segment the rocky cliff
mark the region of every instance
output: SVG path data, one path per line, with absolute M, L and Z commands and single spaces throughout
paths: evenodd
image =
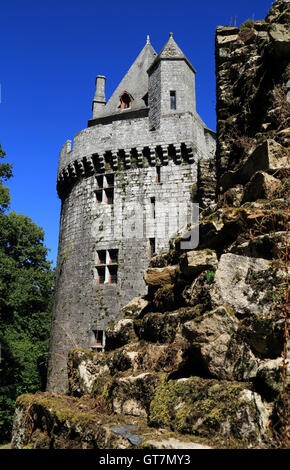
M 183 250 L 181 242 L 191 231 L 191 226 L 171 240 L 171 250 L 154 257 L 144 275 L 148 290 L 147 297 L 134 299 L 122 309 L 123 319 L 106 331 L 106 351 L 102 353 L 74 348 L 68 357 L 70 395 L 43 393 L 18 397 L 15 414 L 12 447 L 51 448 L 260 448 L 287 447 L 287 424 L 289 417 L 290 370 L 286 360 L 288 335 L 287 301 L 288 283 L 289 143 L 289 104 L 287 96 L 290 75 L 289 62 L 289 1 L 277 0 L 264 21 L 245 22 L 240 28 L 217 27 L 216 50 L 218 145 L 216 159 L 217 177 L 212 177 L 215 165 L 200 166 L 201 184 L 194 192 L 196 201 L 200 200 L 203 208 L 198 225 L 200 242 L 196 250 Z M 218 200 L 212 204 L 215 192 Z

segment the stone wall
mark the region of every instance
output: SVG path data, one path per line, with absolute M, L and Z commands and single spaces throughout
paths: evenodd
M 56 390 L 65 390 L 63 375 L 58 372 L 66 367 L 66 358 L 68 350 L 72 347 L 88 347 L 93 344 L 91 338 L 94 330 L 104 330 L 109 323 L 121 317 L 120 309 L 134 296 L 145 295 L 147 291 L 143 278 L 143 273 L 150 259 L 150 239 L 154 239 L 155 252 L 168 249 L 169 239 L 178 229 L 191 221 L 191 183 L 197 179 L 197 164 L 177 164 L 171 159 L 167 166 L 160 166 L 160 181 L 156 181 L 157 173 L 155 167 L 118 171 L 114 173 L 114 204 L 97 203 L 96 193 L 98 186 L 98 177 L 94 175 L 80 180 L 63 200 L 60 231 L 60 241 L 57 268 L 57 284 L 52 331 L 51 348 L 52 354 L 50 362 L 52 366 L 48 388 Z M 98 284 L 98 251 L 110 249 L 118 250 L 117 284 Z
M 255 21 L 247 20 L 240 28 L 219 26 L 216 31 L 216 76 L 217 98 L 217 171 L 218 181 L 224 172 L 230 170 L 236 170 L 254 148 L 258 144 L 269 138 L 275 138 L 280 144 L 285 145 L 289 139 L 289 133 L 278 132 L 289 127 L 289 106 L 287 106 L 287 83 L 290 78 L 289 58 L 290 54 L 289 37 L 289 2 L 285 0 L 275 1 L 265 20 Z

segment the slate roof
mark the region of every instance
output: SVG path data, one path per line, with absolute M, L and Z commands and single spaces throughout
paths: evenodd
M 147 108 L 146 101 L 146 97 L 148 93 L 148 75 L 147 71 L 157 54 L 151 45 L 148 39 L 146 44 L 122 80 L 105 106 L 101 115 L 99 116 L 106 116 L 112 114 L 121 113 L 124 111 L 120 109 L 120 97 L 125 90 L 131 95 L 133 99 L 130 110 L 138 110 L 143 108 Z
M 170 33 L 168 42 L 165 45 L 161 51 L 156 57 L 150 66 L 149 69 L 155 65 L 158 61 L 163 59 L 184 60 L 193 71 L 195 73 L 197 73 L 195 69 L 184 54 L 177 44 L 173 38 L 173 33 Z

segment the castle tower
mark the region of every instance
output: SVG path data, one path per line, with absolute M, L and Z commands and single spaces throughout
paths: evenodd
M 208 129 L 196 112 L 195 103 L 195 70 L 178 46 L 170 33 L 170 38 L 158 56 L 152 47 L 149 38 L 139 55 L 106 104 L 105 97 L 105 77 L 99 75 L 96 80 L 96 90 L 93 101 L 93 116 L 88 122 L 88 127 L 75 136 L 73 146 L 68 140 L 60 151 L 57 185 L 58 194 L 62 201 L 55 301 L 52 326 L 48 383 L 48 389 L 64 393 L 67 388 L 66 361 L 69 349 L 77 347 L 104 349 L 105 345 L 105 330 L 111 321 L 117 321 L 121 317 L 120 309 L 136 296 L 146 295 L 147 290 L 142 276 L 153 254 L 168 248 L 169 237 L 189 221 L 191 216 L 191 187 L 197 180 L 197 160 L 211 158 L 215 150 L 214 132 Z

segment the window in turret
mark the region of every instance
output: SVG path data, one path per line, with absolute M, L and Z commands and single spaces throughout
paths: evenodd
M 110 249 L 108 250 L 98 250 L 97 252 L 96 267 L 98 284 L 117 284 L 118 276 L 117 277 L 118 271 L 118 249 Z
M 103 330 L 93 330 L 94 338 L 94 342 L 92 346 L 92 348 L 96 349 L 98 351 L 103 351 L 105 346 L 105 334 Z
M 126 109 L 131 108 L 131 104 L 132 102 L 131 97 L 129 93 L 125 91 L 120 97 L 121 105 L 121 109 Z
M 156 248 L 155 239 L 156 238 L 150 238 L 149 241 L 149 259 L 150 259 L 154 256 Z
M 155 219 L 156 215 L 155 214 L 155 197 L 152 197 L 150 200 L 150 217 L 154 219 Z
M 170 109 L 172 110 L 176 110 L 176 92 L 174 91 L 170 91 Z

